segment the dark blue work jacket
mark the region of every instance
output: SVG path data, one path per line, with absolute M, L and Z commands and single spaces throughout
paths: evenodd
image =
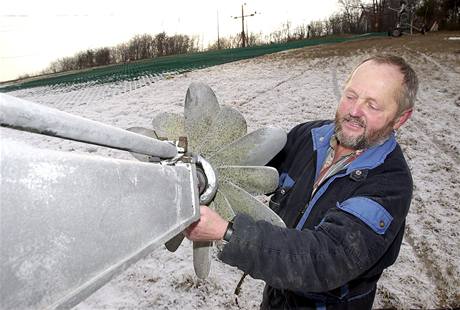
M 398 255 L 404 231 L 405 220 L 410 204 L 412 193 L 412 178 L 401 150 L 393 135 L 382 144 L 367 149 L 345 169 L 326 180 L 312 197 L 312 189 L 326 156 L 331 136 L 334 132 L 334 124 L 330 121 L 319 121 L 300 124 L 291 130 L 285 147 L 269 164 L 280 172 L 280 186 L 272 197 L 270 205 L 286 223 L 287 229 L 276 227 L 264 221 L 255 221 L 243 214 L 238 214 L 233 221 L 234 233 L 219 255 L 222 261 L 238 268 L 255 278 L 263 280 L 267 283 L 261 307 L 265 309 L 370 309 L 375 295 L 376 284 L 383 270 L 394 263 Z

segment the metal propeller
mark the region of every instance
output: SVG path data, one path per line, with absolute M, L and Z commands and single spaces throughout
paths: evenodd
M 247 214 L 256 220 L 264 220 L 278 226 L 285 227 L 284 223 L 279 216 L 253 196 L 269 193 L 275 190 L 278 184 L 278 174 L 276 169 L 264 166 L 283 148 L 286 142 L 286 134 L 282 129 L 272 127 L 262 128 L 247 134 L 247 124 L 241 113 L 230 107 L 220 106 L 214 93 L 210 87 L 202 83 L 192 83 L 187 92 L 184 108 L 184 117 L 171 113 L 160 113 L 152 120 L 153 130 L 139 127 L 134 127 L 127 130 L 158 139 L 166 136 L 169 140 L 177 140 L 181 136 L 187 136 L 188 142 L 188 151 L 201 160 L 196 163 L 200 172 L 200 164 L 207 165 L 215 175 L 217 183 L 217 191 L 212 194 L 209 206 L 217 211 L 220 215 L 229 220 L 239 213 Z M 211 261 L 210 252 L 213 242 L 193 242 L 193 252 L 194 268 L 198 278 L 205 278 L 209 275 Z M 165 244 L 168 250 L 175 251 L 181 243 L 184 237 L 182 233 L 177 235 Z M 132 153 L 134 157 L 142 161 L 151 161 L 150 157 L 145 155 Z M 205 172 L 204 181 L 207 176 Z

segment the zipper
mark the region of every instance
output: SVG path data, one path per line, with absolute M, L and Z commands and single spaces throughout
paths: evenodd
M 297 226 L 297 225 L 300 221 L 303 215 L 307 209 L 311 201 L 311 199 L 307 204 L 299 213 L 297 218 L 296 219 L 295 224 L 296 222 L 295 226 Z
M 295 226 L 297 230 L 302 230 L 303 227 L 311 211 L 316 203 L 321 197 L 328 188 L 331 183 L 337 178 L 342 177 L 347 175 L 346 170 L 345 173 L 340 174 L 336 174 L 332 176 L 324 182 L 323 183 L 317 190 L 315 194 L 312 198 L 308 203 L 304 209 L 300 212 L 296 222 L 297 223 Z M 303 220 L 302 227 L 299 227 L 299 223 Z

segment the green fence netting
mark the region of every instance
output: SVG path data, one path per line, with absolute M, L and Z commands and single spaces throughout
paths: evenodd
M 384 36 L 388 33 L 368 33 L 368 34 L 342 38 L 323 38 L 293 41 L 281 44 L 273 44 L 250 47 L 211 51 L 169 56 L 143 60 L 130 63 L 120 64 L 94 68 L 77 72 L 56 74 L 51 76 L 45 76 L 5 85 L 0 87 L 0 92 L 7 92 L 22 89 L 43 86 L 61 86 L 84 85 L 88 83 L 97 84 L 111 83 L 120 81 L 131 80 L 135 80 L 144 75 L 157 76 L 161 79 L 165 73 L 172 74 L 176 74 L 239 60 L 246 59 L 285 50 L 323 44 L 336 43 L 372 37 L 379 36 Z

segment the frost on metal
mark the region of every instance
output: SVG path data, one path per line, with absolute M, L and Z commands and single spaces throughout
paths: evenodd
M 18 308 L 69 307 L 79 302 L 128 266 L 185 228 L 199 216 L 194 167 L 189 164 L 178 164 L 174 166 L 159 165 L 38 149 L 3 138 L 1 145 L 1 170 L 0 267 L 0 309 Z
M 154 139 L 115 127 L 74 115 L 38 104 L 0 93 L 0 125 L 5 127 L 62 138 L 125 150 L 142 154 L 156 156 L 163 158 L 171 158 L 178 154 L 174 145 L 167 142 Z

